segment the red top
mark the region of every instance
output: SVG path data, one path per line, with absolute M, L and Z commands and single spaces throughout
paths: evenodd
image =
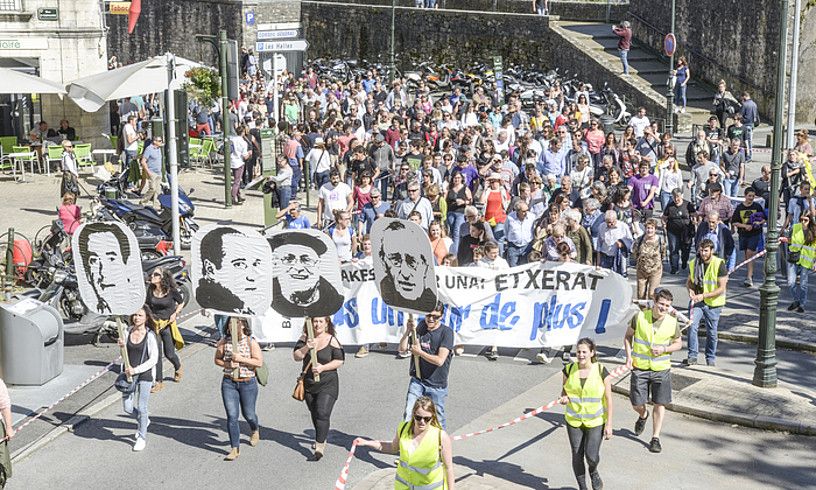
M 631 43 L 632 33 L 631 28 L 613 28 L 613 32 L 619 37 L 618 45 L 618 49 L 623 50 L 629 50 L 631 47 Z
M 507 191 L 502 188 L 497 191 L 486 190 L 485 192 L 489 192 L 485 212 L 485 221 L 489 221 L 494 218 L 496 223 L 504 223 L 506 220 L 506 213 L 504 208 L 502 196 L 505 195 L 505 199 L 509 201 L 509 196 L 507 195 Z

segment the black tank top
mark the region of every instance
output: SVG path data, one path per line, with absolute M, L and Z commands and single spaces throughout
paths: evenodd
M 448 207 L 448 212 L 462 212 L 466 205 L 465 204 L 459 205 L 455 201 L 458 199 L 466 200 L 466 191 L 467 187 L 463 185 L 461 189 L 458 192 L 453 190 L 453 187 L 449 188 L 446 198 Z
M 148 337 L 151 332 L 146 332 L 141 342 L 137 344 L 132 343 L 130 334 L 128 334 L 127 348 L 128 356 L 131 367 L 135 367 L 146 361 L 150 357 L 147 351 L 148 347 Z M 138 375 L 138 381 L 153 381 L 152 369 Z

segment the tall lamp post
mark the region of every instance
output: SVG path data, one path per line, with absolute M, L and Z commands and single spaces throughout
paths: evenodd
M 776 284 L 779 238 L 777 219 L 779 208 L 779 192 L 783 159 L 782 153 L 783 135 L 784 88 L 786 64 L 788 0 L 780 0 L 780 21 L 777 58 L 777 75 L 775 101 L 772 158 L 772 169 L 770 185 L 768 228 L 766 247 L 767 253 L 764 264 L 765 278 L 760 290 L 760 311 L 759 334 L 753 381 L 754 386 L 769 388 L 777 387 L 777 380 L 775 346 L 775 335 L 776 313 L 780 288 Z
M 395 63 L 395 14 L 396 0 L 392 0 L 391 9 L 391 16 L 390 39 L 390 49 L 389 72 L 389 82 L 393 82 L 395 78 L 395 70 L 396 72 Z
M 666 132 L 671 133 L 673 129 L 673 110 L 675 94 L 674 87 L 672 83 L 667 83 L 668 88 L 667 93 L 667 115 L 664 130 Z M 670 33 L 674 35 L 676 18 L 676 0 L 671 0 L 671 24 Z M 675 45 L 671 52 L 669 59 L 669 65 L 668 80 L 671 81 L 672 77 L 672 71 L 674 68 L 674 53 L 676 50 L 676 39 L 674 40 Z

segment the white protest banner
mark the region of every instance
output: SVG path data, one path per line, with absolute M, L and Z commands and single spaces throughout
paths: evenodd
M 441 322 L 455 330 L 457 344 L 525 348 L 552 347 L 575 344 L 578 338 L 586 336 L 601 340 L 606 338 L 623 339 L 627 321 L 637 311 L 631 302 L 631 288 L 623 277 L 609 270 L 571 263 L 535 263 L 499 271 L 473 267 L 436 267 L 436 279 L 439 298 L 446 308 Z M 377 292 L 372 265 L 350 264 L 342 268 L 345 301 L 342 308 L 333 317 L 338 339 L 345 345 L 383 342 L 398 343 L 409 315 L 388 306 Z M 256 333 L 262 342 L 294 342 L 301 335 L 303 319 L 282 317 L 270 309 L 264 317 L 261 330 Z
M 373 268 L 377 287 L 382 297 L 388 305 L 408 312 L 421 314 L 430 312 L 435 308 L 438 301 L 436 286 L 434 279 L 434 257 L 425 231 L 418 225 L 410 221 L 393 218 L 382 218 L 375 221 L 371 233 Z
M 78 287 L 81 299 L 90 311 L 103 315 L 131 315 L 144 305 L 146 293 L 144 276 L 141 263 L 141 255 L 137 239 L 131 230 L 120 222 L 96 222 L 81 225 L 74 233 L 72 239 L 72 253 L 76 271 Z
M 272 289 L 271 282 L 272 259 L 269 245 L 264 237 L 255 230 L 229 225 L 211 225 L 200 229 L 194 236 L 191 249 L 192 254 L 191 277 L 195 297 L 200 306 L 218 313 L 255 316 L 267 310 L 272 301 Z

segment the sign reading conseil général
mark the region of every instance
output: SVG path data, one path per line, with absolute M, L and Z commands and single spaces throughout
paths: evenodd
M 38 20 L 43 21 L 59 21 L 59 12 L 58 8 L 54 7 L 48 7 L 46 8 L 38 8 L 37 12 Z

